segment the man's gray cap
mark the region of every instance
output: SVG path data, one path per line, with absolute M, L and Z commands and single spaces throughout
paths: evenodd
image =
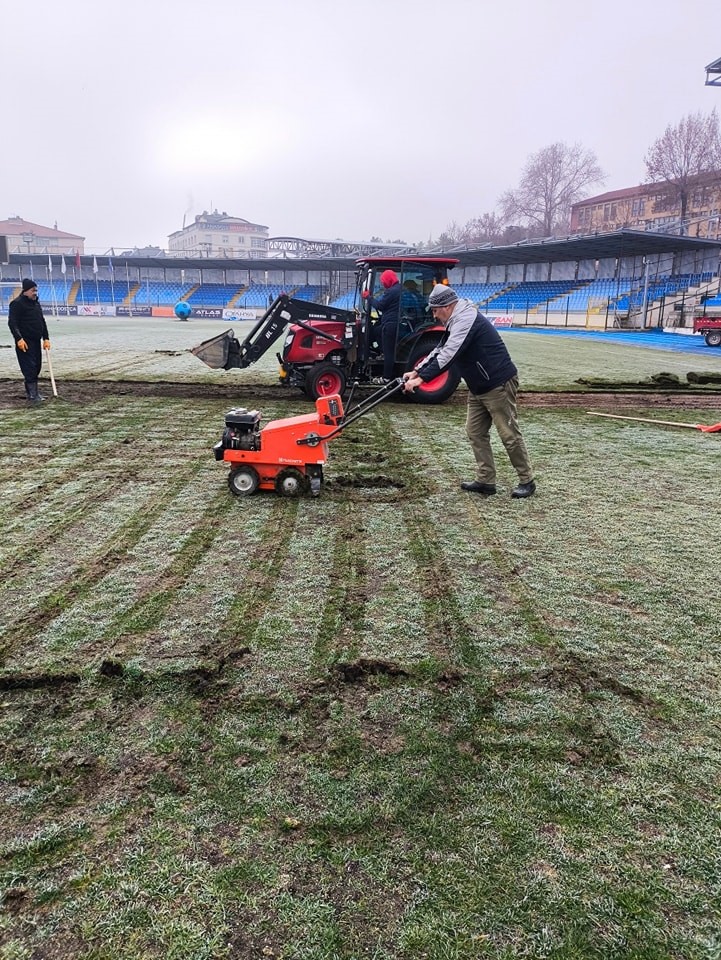
M 436 284 L 429 295 L 429 308 L 445 307 L 453 304 L 459 300 L 458 296 L 452 288 L 443 284 Z

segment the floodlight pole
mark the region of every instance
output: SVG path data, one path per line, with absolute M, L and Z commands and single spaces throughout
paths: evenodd
M 647 311 L 648 303 L 648 289 L 649 267 L 649 258 L 644 255 L 643 262 L 645 267 L 643 300 L 642 311 L 642 322 L 643 324 L 642 329 L 646 328 Z

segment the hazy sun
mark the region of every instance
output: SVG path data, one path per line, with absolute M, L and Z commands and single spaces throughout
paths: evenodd
M 243 169 L 252 168 L 272 147 L 276 139 L 272 122 L 260 116 L 250 117 L 243 118 L 217 117 L 178 117 L 158 128 L 155 153 L 158 164 L 166 174 L 190 175 L 199 173 L 205 175 L 230 173 Z

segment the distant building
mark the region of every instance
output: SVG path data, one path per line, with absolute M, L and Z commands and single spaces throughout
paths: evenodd
M 58 230 L 56 225 L 51 228 L 26 221 L 20 217 L 15 216 L 5 220 L 0 220 L 0 236 L 7 236 L 8 252 L 12 254 L 67 254 L 84 253 L 84 237 Z
M 266 255 L 268 244 L 268 226 L 261 225 L 214 210 L 211 214 L 205 211 L 200 215 L 195 216 L 194 222 L 180 230 L 169 235 L 169 254 L 190 257 L 197 256 L 203 258 L 235 258 L 262 257 Z
M 570 232 L 574 234 L 588 234 L 612 231 L 623 228 L 660 231 L 674 233 L 678 231 L 681 224 L 680 201 L 664 183 L 645 184 L 597 195 L 574 204 L 571 209 Z M 721 214 L 721 170 L 695 177 L 691 188 L 685 216 L 684 234 L 717 240 L 721 235 L 720 220 Z
M 135 257 L 146 258 L 161 258 L 166 256 L 166 252 L 159 247 L 150 245 L 140 248 L 136 247 L 126 250 L 120 250 L 117 254 L 113 248 L 113 254 L 123 258 L 131 258 Z

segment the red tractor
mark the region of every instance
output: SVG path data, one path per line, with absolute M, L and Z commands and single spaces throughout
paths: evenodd
M 280 384 L 298 387 L 312 399 L 342 394 L 348 381 L 366 385 L 383 374 L 383 359 L 380 347 L 379 321 L 372 306 L 372 297 L 381 295 L 380 276 L 388 268 L 397 274 L 402 287 L 394 363 L 394 376 L 399 376 L 415 366 L 441 342 L 446 329 L 434 320 L 427 309 L 429 293 L 436 283 L 448 283 L 447 273 L 458 262 L 455 258 L 410 256 L 406 257 L 372 257 L 359 260 L 354 310 L 347 310 L 281 295 L 271 305 L 242 342 L 229 330 L 194 347 L 191 351 L 210 367 L 227 369 L 244 368 L 257 361 L 274 344 L 285 328 L 289 328 L 281 350 L 278 354 Z M 441 404 L 456 391 L 460 378 L 453 368 L 406 396 L 417 403 Z

